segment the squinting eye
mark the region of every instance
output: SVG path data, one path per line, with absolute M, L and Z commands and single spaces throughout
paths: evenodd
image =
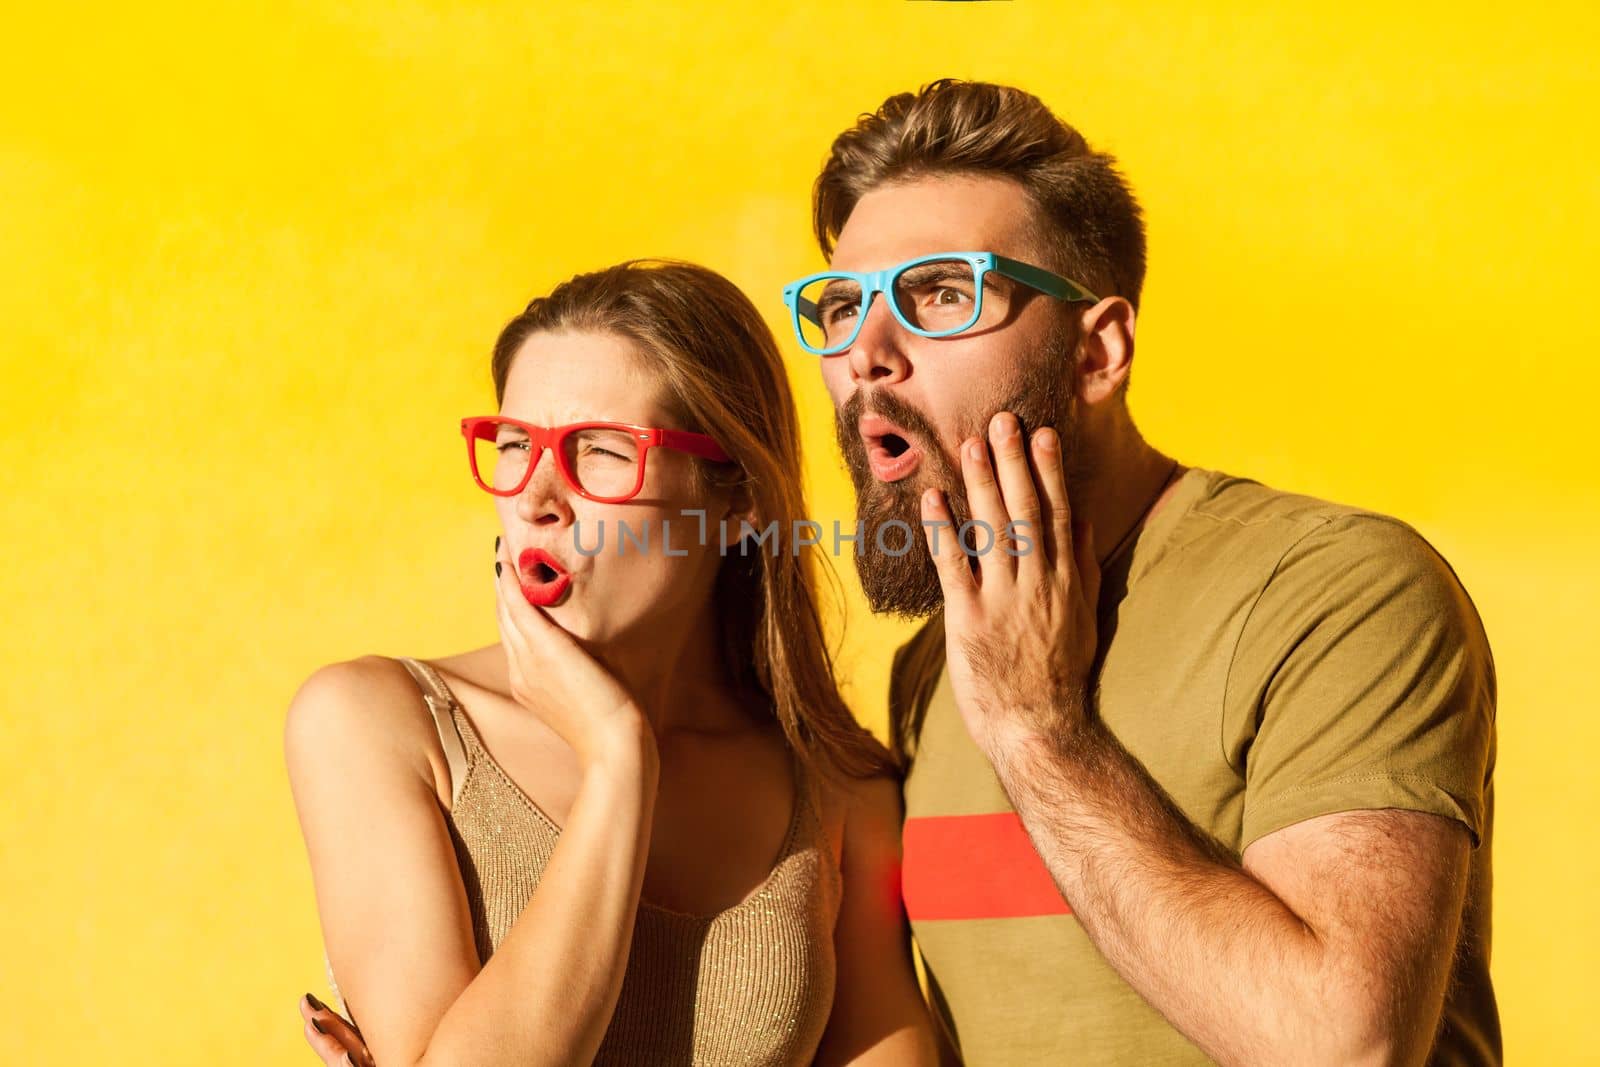
M 497 444 L 497 451 L 504 453 L 508 449 L 526 449 L 528 442 L 524 441 L 510 441 Z

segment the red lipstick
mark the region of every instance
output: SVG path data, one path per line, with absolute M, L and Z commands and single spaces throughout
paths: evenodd
M 540 607 L 548 607 L 561 600 L 572 582 L 572 576 L 557 558 L 543 548 L 527 548 L 518 556 L 520 585 L 524 595 L 531 604 Z

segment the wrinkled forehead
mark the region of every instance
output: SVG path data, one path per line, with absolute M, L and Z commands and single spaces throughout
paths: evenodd
M 622 335 L 594 332 L 536 332 L 523 342 L 508 372 L 500 414 L 547 427 L 588 420 L 617 421 L 654 426 L 671 424 L 665 389 L 640 346 Z
M 858 271 L 879 270 L 910 259 L 939 252 L 967 252 L 990 251 L 1026 261 L 1037 261 L 1040 256 L 1038 234 L 1040 215 L 1032 199 L 1020 184 L 1003 177 L 952 175 L 891 182 L 873 189 L 858 200 L 839 237 L 830 266 L 836 269 Z

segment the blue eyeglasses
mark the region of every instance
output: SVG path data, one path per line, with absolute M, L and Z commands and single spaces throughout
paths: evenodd
M 876 272 L 824 271 L 786 285 L 782 293 L 802 348 L 819 355 L 834 355 L 848 348 L 856 339 L 873 297 L 879 293 L 892 294 L 888 304 L 896 320 L 912 333 L 931 339 L 956 335 L 978 326 L 1002 323 L 1009 314 L 1015 294 L 1011 285 L 985 285 L 985 278 L 992 273 L 1060 300 L 1098 302 L 1099 298 L 1079 284 L 1047 270 L 988 252 L 944 252 L 920 257 Z

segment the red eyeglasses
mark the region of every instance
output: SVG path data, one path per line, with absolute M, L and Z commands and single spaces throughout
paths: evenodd
M 711 437 L 698 433 L 613 422 L 590 421 L 546 428 L 499 415 L 462 418 L 461 431 L 466 440 L 472 473 L 477 485 L 496 496 L 513 496 L 524 490 L 545 448 L 556 456 L 558 470 L 569 487 L 586 498 L 603 503 L 619 503 L 635 497 L 643 486 L 646 458 L 652 447 L 666 447 L 714 462 L 730 462 L 730 458 Z

